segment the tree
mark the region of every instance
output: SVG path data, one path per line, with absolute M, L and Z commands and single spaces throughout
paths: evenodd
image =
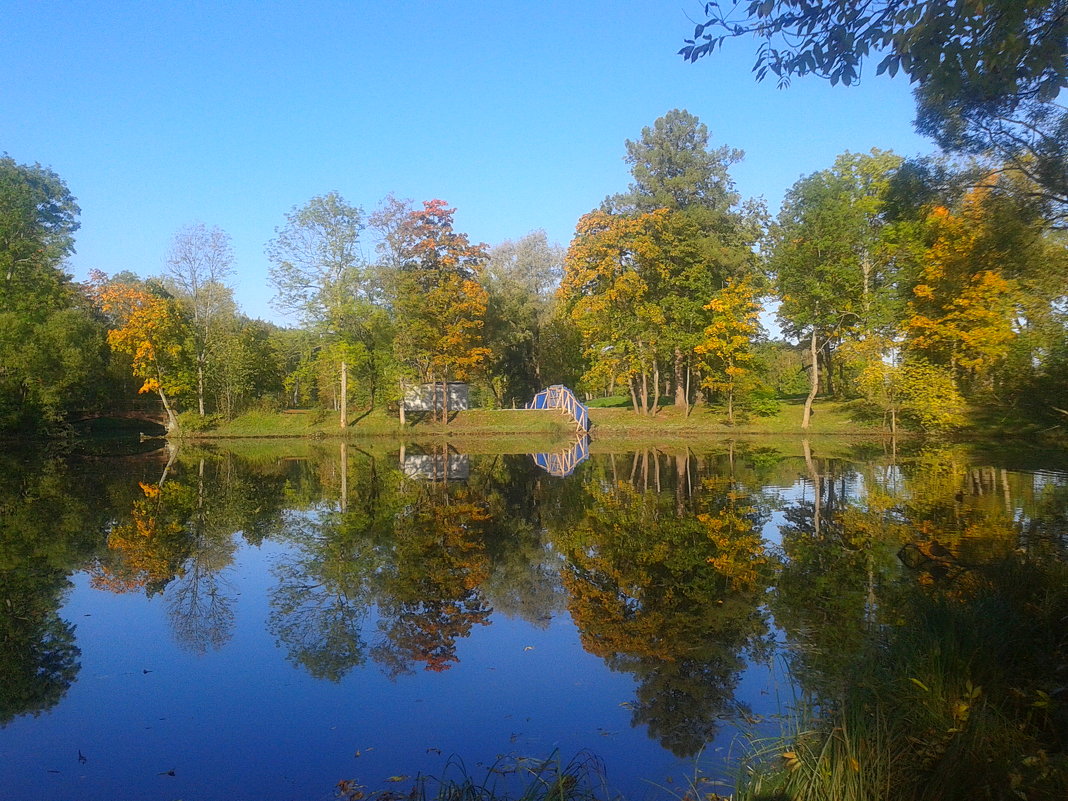
M 662 209 L 654 212 L 623 216 L 595 210 L 581 218 L 568 251 L 560 294 L 565 307 L 582 336 L 585 355 L 589 366 L 585 378 L 588 387 L 602 382 L 613 383 L 617 376 L 625 377 L 629 386 L 634 412 L 649 414 L 657 409 L 660 383 L 657 353 L 666 320 L 653 288 L 657 280 L 661 253 L 656 236 L 663 227 L 669 213 Z
M 312 198 L 304 207 L 294 207 L 286 216 L 287 223 L 267 245 L 266 254 L 271 262 L 270 279 L 276 290 L 276 303 L 279 308 L 313 327 L 324 337 L 350 344 L 373 297 L 359 246 L 360 235 L 365 226 L 363 210 L 349 204 L 336 191 Z M 342 349 L 339 362 L 340 391 L 339 398 L 339 423 L 341 428 L 347 428 L 348 386 L 349 366 Z
M 602 205 L 602 211 L 626 215 L 647 214 L 663 208 L 669 212 L 658 235 L 661 245 L 659 277 L 650 287 L 664 318 L 660 334 L 658 360 L 671 364 L 676 406 L 689 410 L 690 390 L 690 357 L 709 321 L 705 305 L 712 294 L 722 288 L 726 277 L 755 273 L 756 261 L 753 248 L 763 226 L 763 205 L 759 202 L 740 203 L 728 170 L 745 155 L 729 147 L 710 148 L 708 128 L 695 116 L 684 110 L 673 109 L 643 130 L 639 141 L 626 141 L 627 157 L 634 180 L 627 193 L 611 196 Z
M 205 416 L 205 370 L 208 360 L 209 343 L 213 341 L 224 316 L 233 316 L 233 301 L 224 280 L 232 274 L 233 252 L 230 236 L 217 226 L 208 229 L 202 222 L 184 227 L 175 235 L 167 260 L 167 276 L 181 302 L 187 307 L 193 338 L 193 354 L 196 366 L 196 387 L 199 416 Z
M 52 171 L 37 165 L 20 165 L 4 155 L 0 159 L 0 430 L 26 432 L 62 425 L 73 413 L 99 407 L 108 392 L 104 379 L 107 358 L 104 327 L 86 297 L 64 271 L 64 261 L 73 251 L 73 235 L 78 227 L 78 206 L 64 182 Z
M 107 332 L 107 339 L 112 348 L 131 357 L 133 374 L 144 381 L 138 393 L 156 392 L 159 396 L 168 419 L 168 431 L 178 430 L 178 418 L 170 397 L 188 391 L 191 383 L 186 373 L 187 365 L 184 343 L 188 336 L 187 323 L 173 298 L 151 292 L 144 288 L 107 280 L 107 275 L 95 270 L 91 277 L 94 297 L 101 310 L 112 319 L 114 327 Z
M 421 382 L 446 384 L 453 379 L 467 379 L 481 369 L 492 352 L 484 345 L 483 330 L 489 296 L 481 281 L 487 254 L 485 244 L 471 245 L 467 235 L 453 230 L 453 210 L 443 200 L 424 201 L 423 209 L 411 211 L 400 220 L 395 233 L 395 260 L 398 266 L 390 272 L 390 301 L 397 327 L 395 346 L 398 357 Z M 448 420 L 448 393 L 446 389 L 442 420 Z
M 645 212 L 661 208 L 680 210 L 700 207 L 724 210 L 736 204 L 738 200 L 728 169 L 744 157 L 742 151 L 723 146 L 714 150 L 709 150 L 709 130 L 697 117 L 685 110 L 672 109 L 654 122 L 653 127 L 644 127 L 638 141 L 626 140 L 626 161 L 630 166 L 634 180 L 627 193 L 607 198 L 606 205 L 609 209 L 630 208 Z
M 965 198 L 957 215 L 944 207 L 936 207 L 930 212 L 928 220 L 933 239 L 924 256 L 920 276 L 913 287 L 905 325 L 909 350 L 923 354 L 936 363 L 947 365 L 955 379 L 966 377 L 977 380 L 1007 356 L 1009 343 L 1014 339 L 1014 284 L 1004 273 L 1003 267 L 1013 259 L 993 229 L 997 224 L 985 190 L 973 190 Z
M 987 156 L 1034 179 L 1043 196 L 1064 211 L 1068 196 L 1068 112 L 1054 100 L 1068 83 L 1068 17 L 1064 0 L 877 0 L 859 5 L 851 0 L 736 0 L 730 6 L 706 3 L 706 20 L 698 25 L 679 53 L 691 63 L 721 48 L 726 39 L 752 35 L 762 39 L 753 68 L 759 81 L 770 72 L 785 86 L 793 76 L 812 75 L 848 85 L 859 82 L 864 62 L 879 52 L 878 74 L 903 72 L 917 88 L 917 129 L 950 151 Z
M 485 283 L 488 294 L 485 340 L 493 352 L 491 387 L 500 405 L 509 400 L 524 402 L 549 383 L 543 377 L 552 339 L 543 334 L 554 318 L 555 294 L 563 271 L 564 249 L 548 242 L 545 231 L 535 231 L 516 241 L 506 241 L 490 249 L 485 270 Z
M 886 255 L 881 241 L 885 222 L 883 210 L 890 177 L 901 161 L 892 154 L 875 150 L 870 155 L 844 154 L 837 158 L 833 167 L 800 179 L 788 192 L 775 225 L 769 233 L 769 265 L 781 302 L 778 317 L 787 335 L 809 340 L 810 386 L 801 427 L 808 428 L 812 404 L 820 388 L 819 367 L 821 360 L 827 367 L 828 383 L 832 377 L 831 358 L 836 341 L 850 332 L 859 337 L 871 336 L 896 322 L 895 302 L 897 278 L 895 261 Z
M 760 329 L 759 316 L 761 308 L 752 285 L 744 279 L 738 281 L 728 280 L 727 285 L 704 307 L 713 313 L 712 323 L 705 329 L 704 339 L 694 350 L 702 356 L 706 372 L 703 385 L 710 390 L 726 392 L 728 423 L 734 424 L 734 401 L 740 382 L 751 372 L 755 357 L 753 350 L 754 341 Z
M 37 164 L 32 166 L 20 165 L 5 154 L 0 158 L 0 312 L 17 312 L 40 317 L 47 311 L 68 305 L 69 278 L 62 270 L 63 261 L 73 252 L 73 234 L 80 227 L 77 219 L 80 209 L 64 182 L 52 171 Z

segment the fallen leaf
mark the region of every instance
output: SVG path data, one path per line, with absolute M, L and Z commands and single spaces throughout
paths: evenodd
M 389 777 L 384 781 L 395 783 L 404 781 L 408 779 L 408 776 L 404 775 L 394 776 Z

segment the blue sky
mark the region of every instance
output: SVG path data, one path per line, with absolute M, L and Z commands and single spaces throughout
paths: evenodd
M 220 226 L 234 238 L 237 299 L 248 315 L 283 321 L 271 307 L 264 246 L 291 208 L 331 189 L 370 212 L 389 191 L 418 201 L 440 197 L 456 208 L 456 227 L 491 245 L 542 227 L 552 240 L 567 245 L 578 217 L 629 183 L 623 144 L 671 108 L 686 108 L 707 124 L 714 145 L 727 144 L 747 152 L 733 173 L 742 196 L 764 196 L 773 211 L 798 177 L 829 166 L 838 153 L 879 147 L 907 155 L 932 152 L 933 146 L 912 131 L 913 104 L 907 81 L 871 75 L 858 87 L 833 87 L 813 79 L 797 81 L 786 91 L 752 79 L 753 40 L 731 43 L 725 52 L 691 66 L 675 54 L 701 11 L 701 0 L 586 2 L 457 0 L 352 2 L 19 2 L 0 0 L 0 148 L 19 162 L 48 165 L 66 181 L 83 209 L 71 270 L 79 280 L 92 268 L 157 276 L 175 231 L 194 221 Z

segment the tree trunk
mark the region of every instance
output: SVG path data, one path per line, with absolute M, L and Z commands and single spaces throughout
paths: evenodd
M 342 359 L 340 367 L 340 398 L 339 402 L 340 418 L 340 429 L 346 429 L 348 424 L 347 415 L 347 397 L 348 383 L 347 362 Z
M 821 352 L 823 361 L 826 379 L 826 387 L 825 391 L 828 396 L 834 396 L 833 361 L 832 351 L 829 342 L 827 342 Z
M 205 393 L 204 384 L 204 355 L 199 353 L 197 361 L 197 384 L 199 417 L 205 417 L 205 402 L 204 397 Z
M 682 407 L 687 414 L 689 413 L 688 382 L 684 365 L 684 357 L 680 348 L 676 347 L 674 351 L 674 371 L 675 393 L 675 407 Z
M 631 376 L 628 382 L 632 403 L 632 407 L 635 414 L 639 413 L 638 399 L 636 389 L 636 377 Z
M 648 415 L 649 411 L 648 377 L 647 367 L 643 366 L 641 377 L 641 409 L 643 414 Z
M 659 365 L 657 360 L 654 359 L 653 366 L 653 396 L 651 404 L 651 414 L 656 414 L 659 410 L 659 400 L 661 392 L 661 388 L 659 383 L 660 379 Z
M 811 330 L 810 341 L 810 356 L 811 360 L 810 371 L 810 389 L 805 403 L 802 424 L 802 428 L 807 430 L 810 424 L 812 405 L 819 388 L 819 371 L 816 327 L 814 325 Z
M 176 414 L 169 402 L 166 395 L 161 385 L 158 392 L 164 407 L 168 422 L 166 427 L 168 434 L 176 433 L 179 429 L 179 425 Z

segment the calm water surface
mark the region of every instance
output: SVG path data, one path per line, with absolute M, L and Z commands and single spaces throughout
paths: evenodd
M 133 456 L 0 454 L 0 799 L 25 799 L 330 799 L 339 781 L 404 790 L 414 775 L 456 772 L 501 781 L 547 757 L 595 759 L 611 788 L 633 800 L 665 796 L 697 775 L 723 780 L 750 740 L 779 732 L 797 693 L 818 693 L 835 682 L 836 655 L 846 652 L 892 594 L 944 585 L 983 560 L 1031 549 L 1062 559 L 1068 534 L 1068 477 L 1061 457 L 980 453 L 949 447 L 890 452 L 882 445 L 766 440 L 620 453 L 584 453 L 471 455 L 308 443 L 242 445 L 236 452 L 188 448 Z

